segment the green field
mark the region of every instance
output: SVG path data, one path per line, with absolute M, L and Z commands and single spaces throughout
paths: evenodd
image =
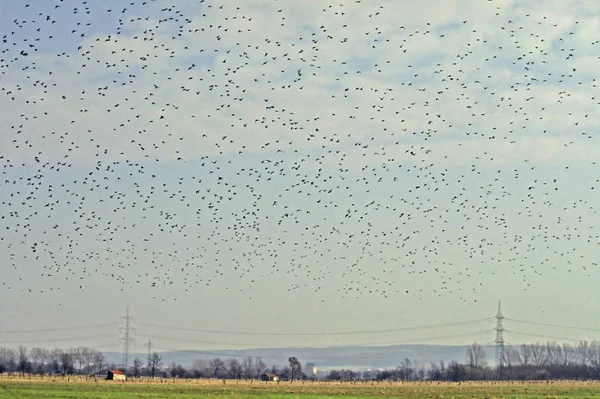
M 167 380 L 163 382 L 134 381 L 122 382 L 83 380 L 44 379 L 0 378 L 0 399 L 49 398 L 72 399 L 111 398 L 167 398 L 171 399 L 198 398 L 312 398 L 320 399 L 331 398 L 422 398 L 435 399 L 452 398 L 456 399 L 537 398 L 551 399 L 600 398 L 600 382 L 549 382 L 449 383 L 424 382 L 420 383 L 359 382 L 355 383 L 313 382 L 283 382 L 278 384 L 273 382 L 204 380 L 183 381 Z

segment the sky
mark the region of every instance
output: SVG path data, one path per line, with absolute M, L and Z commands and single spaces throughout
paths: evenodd
M 597 325 L 599 220 L 597 212 L 600 145 L 597 135 L 600 5 L 597 1 L 352 1 L 115 1 L 33 0 L 26 2 L 0 0 L 0 107 L 3 117 L 0 126 L 0 302 L 0 345 L 88 345 L 118 351 L 121 319 L 129 305 L 136 329 L 134 349 L 142 350 L 147 339 L 172 349 L 198 349 L 422 343 L 459 344 L 492 342 L 497 301 L 502 300 L 508 342 L 595 339 Z M 517 320 L 566 326 L 527 324 Z

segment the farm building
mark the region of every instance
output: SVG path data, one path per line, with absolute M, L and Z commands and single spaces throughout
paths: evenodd
M 262 374 L 261 376 L 261 380 L 264 381 L 273 381 L 277 382 L 279 381 L 279 377 L 275 374 L 272 373 L 268 374 Z
M 106 379 L 108 380 L 125 381 L 126 379 L 126 374 L 119 370 L 108 370 L 108 374 Z

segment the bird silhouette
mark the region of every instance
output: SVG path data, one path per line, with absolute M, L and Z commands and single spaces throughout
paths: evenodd
M 322 299 L 378 296 L 386 299 L 440 297 L 474 301 L 495 283 L 509 281 L 525 290 L 543 286 L 544 276 L 597 278 L 595 254 L 598 247 L 598 146 L 593 115 L 598 108 L 597 27 L 592 16 L 552 14 L 533 4 L 513 9 L 497 1 L 469 4 L 465 10 L 422 14 L 399 10 L 395 1 L 279 4 L 267 1 L 132 1 L 111 7 L 102 2 L 64 0 L 10 5 L 1 31 L 0 102 L 3 112 L 0 159 L 2 165 L 0 259 L 3 265 L 2 287 L 27 293 L 57 291 L 67 284 L 84 291 L 101 279 L 123 290 L 147 290 L 155 300 L 176 299 L 171 294 L 211 286 L 242 291 L 251 297 L 266 284 L 282 284 L 291 294 L 310 293 Z

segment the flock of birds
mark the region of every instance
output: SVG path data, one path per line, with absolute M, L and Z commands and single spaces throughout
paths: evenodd
M 510 8 L 505 1 L 465 2 L 465 9 L 452 9 L 443 1 L 437 9 L 410 1 L 285 1 L 133 0 L 125 2 L 59 0 L 21 2 L 1 1 L 0 106 L 2 110 L 0 141 L 0 253 L 2 290 L 49 293 L 70 284 L 84 290 L 106 278 L 125 290 L 150 289 L 154 298 L 169 298 L 173 291 L 193 290 L 208 286 L 245 290 L 251 298 L 256 284 L 284 284 L 290 292 L 313 292 L 326 300 L 332 291 L 343 297 L 453 295 L 470 302 L 495 281 L 512 282 L 526 290 L 542 276 L 596 275 L 599 239 L 596 153 L 600 155 L 594 120 L 600 105 L 597 91 L 599 28 L 580 7 L 552 11 L 547 2 Z

